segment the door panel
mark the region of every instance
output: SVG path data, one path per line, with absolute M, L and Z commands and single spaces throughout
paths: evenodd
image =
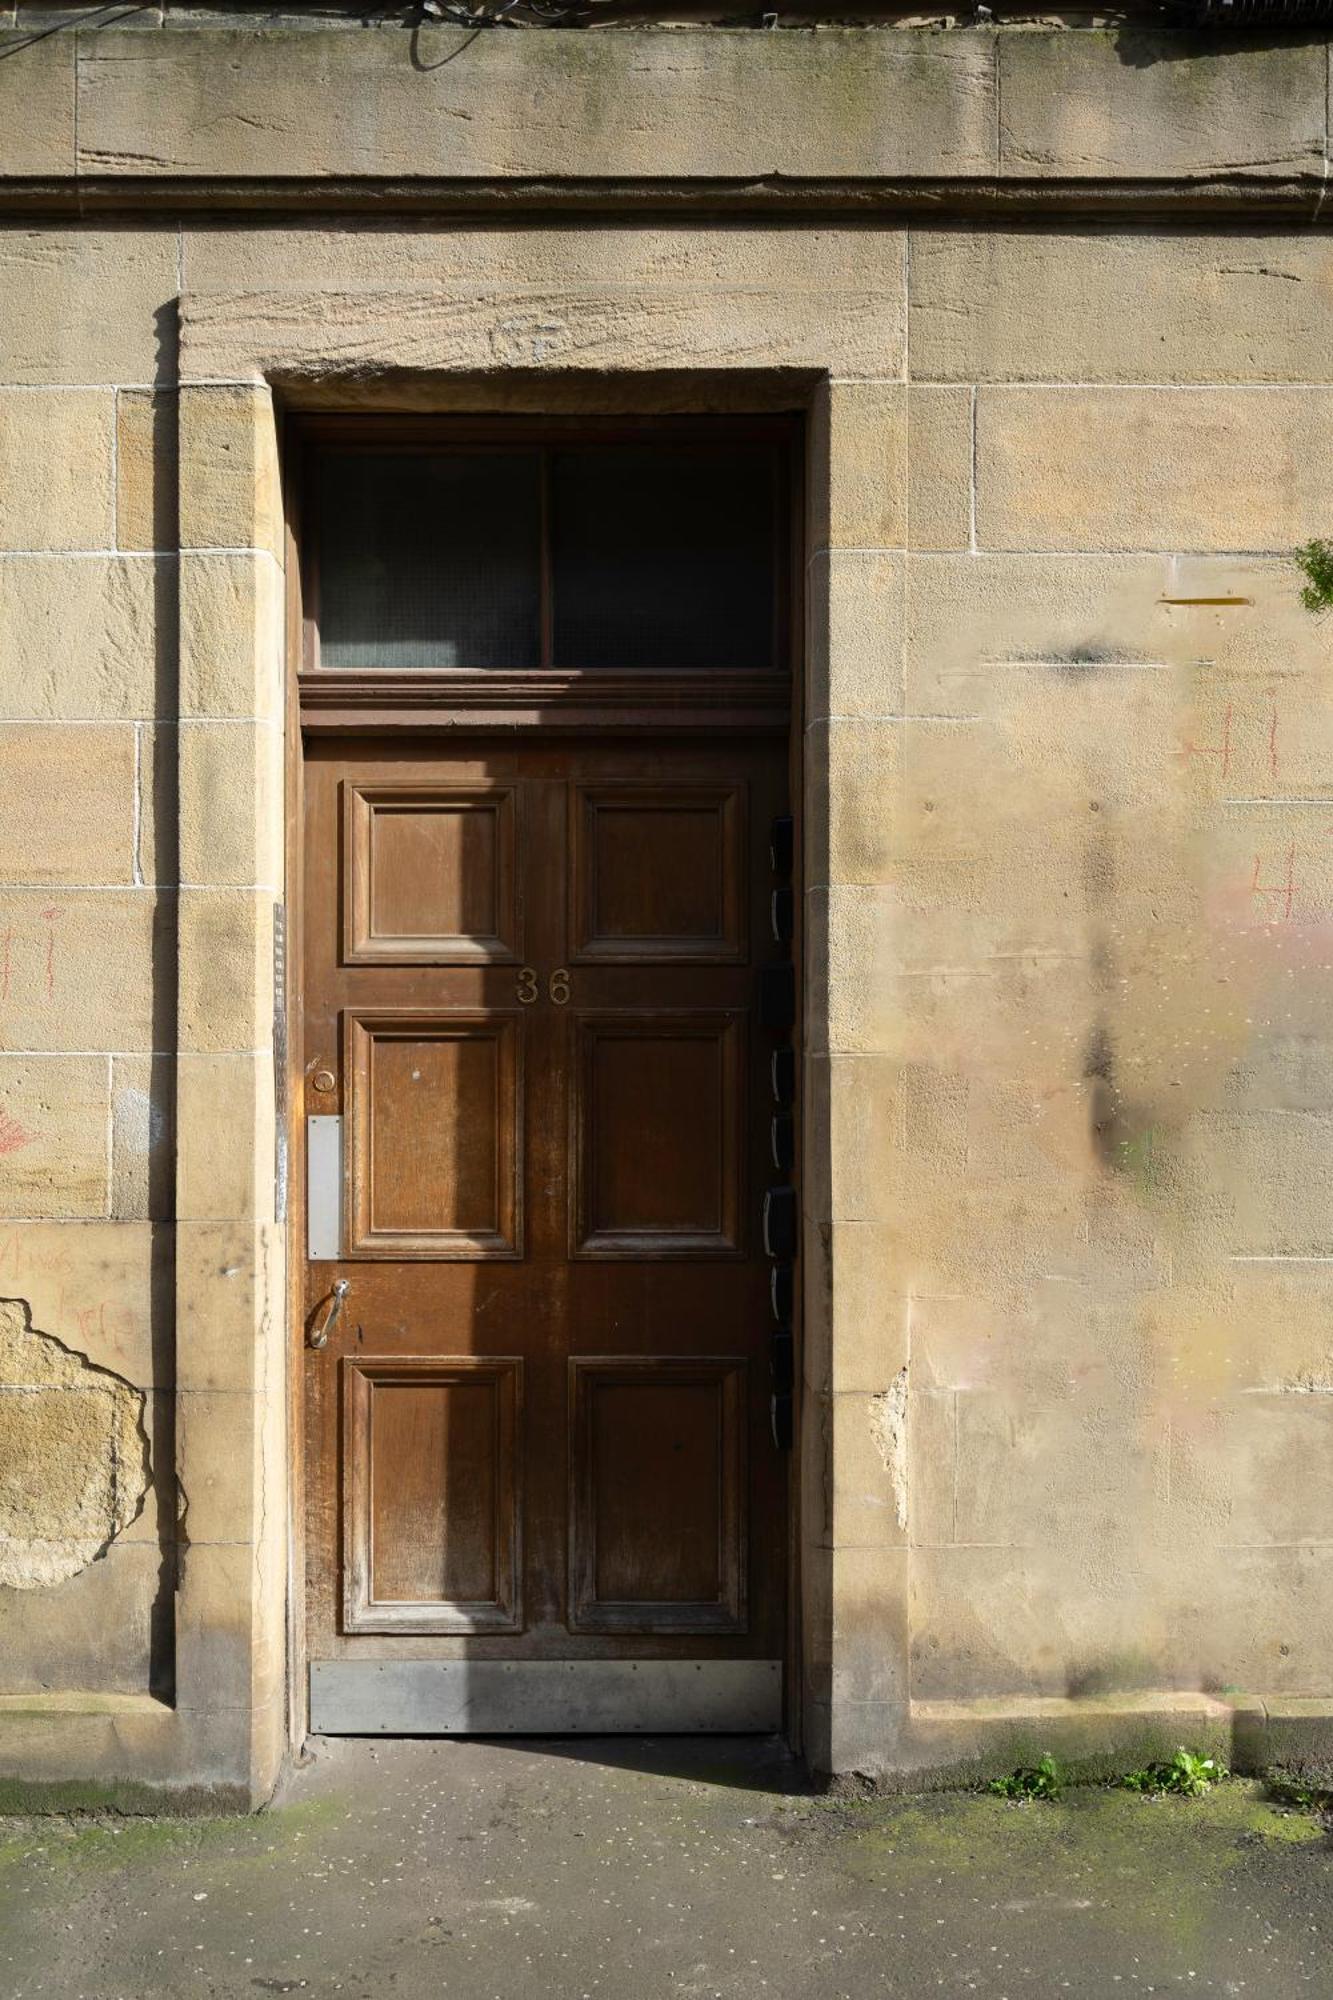
M 579 1043 L 574 1069 L 571 1178 L 573 1198 L 572 1256 L 646 1258 L 743 1255 L 744 1015 L 684 1012 L 575 1016 Z
M 411 1358 L 384 1356 L 369 1360 L 344 1358 L 344 1430 L 347 1482 L 344 1528 L 344 1630 L 359 1632 L 507 1632 L 521 1629 L 518 1552 L 521 1514 L 516 1443 L 521 1405 L 521 1359 Z
M 592 1716 L 630 1715 L 640 1685 L 644 1728 L 696 1711 L 720 1728 L 768 1721 L 785 1631 L 784 1463 L 769 1434 L 769 1284 L 755 1214 L 767 1178 L 768 1037 L 755 1020 L 756 970 L 769 958 L 767 825 L 785 805 L 785 747 L 778 739 L 632 742 L 562 739 L 314 739 L 307 751 L 304 977 L 307 1111 L 343 1117 L 345 1223 L 340 1257 L 308 1265 L 310 1324 L 338 1278 L 350 1286 L 325 1348 L 307 1350 L 307 1634 L 323 1727 L 364 1726 L 381 1686 L 386 1715 L 417 1699 L 425 1728 L 593 1727 Z M 698 1675 L 686 1708 L 680 1702 L 669 1663 Z M 497 1670 L 460 1681 L 467 1662 Z
M 571 1460 L 570 1521 L 571 1625 L 582 1631 L 661 1633 L 745 1632 L 748 1499 L 745 1477 L 746 1363 L 742 1360 L 594 1360 L 571 1360 Z M 661 1503 L 665 1493 L 673 1496 L 669 1511 Z
M 349 1255 L 361 1257 L 426 1258 L 516 1257 L 521 1254 L 523 1092 L 522 1021 L 493 1012 L 403 1010 L 346 1013 Z
M 744 790 L 737 785 L 708 788 L 573 788 L 571 832 L 572 919 L 571 960 L 645 964 L 667 959 L 703 963 L 741 962 L 746 954 L 745 923 L 746 835 Z
M 514 792 L 502 788 L 388 783 L 370 786 L 349 781 L 345 786 L 345 903 L 344 960 L 348 963 L 440 964 L 514 960 L 519 948 L 515 876 Z

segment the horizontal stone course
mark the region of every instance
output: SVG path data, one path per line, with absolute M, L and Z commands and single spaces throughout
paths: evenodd
M 1328 529 L 1326 468 L 1333 443 L 1333 387 L 1308 385 L 1259 388 L 981 388 L 977 414 L 977 536 L 980 547 L 1015 550 L 1097 550 L 1286 551 Z
M 923 380 L 962 381 L 1189 382 L 1326 381 L 1333 377 L 1333 326 L 1325 306 L 1333 284 L 1333 241 L 1325 234 L 1102 223 L 1067 224 L 1056 219 L 1043 226 L 921 228 L 912 232 L 910 319 L 911 371 Z
M 703 31 L 540 36 L 490 35 L 468 44 L 465 31 L 426 26 L 412 35 L 254 32 L 92 38 L 80 51 L 78 82 L 79 172 L 137 178 L 254 174 L 257 144 L 270 177 L 366 175 L 482 179 L 525 175 L 670 178 L 895 174 L 992 172 L 995 164 L 994 38 L 985 32 L 943 36 L 839 33 L 770 38 Z

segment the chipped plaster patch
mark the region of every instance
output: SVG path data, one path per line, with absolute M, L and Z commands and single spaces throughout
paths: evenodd
M 0 1587 L 31 1589 L 63 1583 L 98 1558 L 141 1511 L 149 1479 L 149 1455 L 143 1424 L 145 1394 L 32 1325 L 30 1308 L 24 1299 L 0 1299 Z
M 906 1529 L 908 1483 L 907 1458 L 908 1367 L 904 1365 L 886 1391 L 872 1395 L 870 1419 L 873 1440 L 893 1486 L 897 1524 L 900 1529 Z

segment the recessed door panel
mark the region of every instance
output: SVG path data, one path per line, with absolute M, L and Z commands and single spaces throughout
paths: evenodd
M 655 1257 L 740 1256 L 743 1207 L 744 1023 L 739 1015 L 682 1010 L 676 1013 L 580 1014 L 571 1109 L 571 1250 L 578 1257 Z
M 346 1036 L 349 1255 L 362 1257 L 475 1258 L 518 1256 L 521 1248 L 522 1019 L 492 1013 L 379 1011 L 348 1014 Z
M 573 962 L 641 964 L 664 960 L 686 963 L 732 963 L 746 958 L 746 799 L 743 785 L 707 787 L 576 787 L 572 796 L 571 847 Z
M 513 962 L 519 951 L 515 874 L 515 795 L 509 788 L 401 783 L 349 784 L 344 789 L 344 956 L 350 964 L 461 964 L 479 961 Z
M 517 1434 L 522 1363 L 516 1359 L 382 1356 L 344 1361 L 344 1630 L 355 1632 L 514 1632 L 521 1627 Z
M 584 1631 L 663 1633 L 741 1632 L 746 1626 L 745 1364 L 744 1360 L 618 1359 L 574 1358 L 570 1364 L 571 1477 L 569 1530 L 571 1623 Z

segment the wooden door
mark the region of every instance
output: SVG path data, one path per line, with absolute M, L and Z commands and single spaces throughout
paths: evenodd
M 769 1162 L 769 1038 L 756 1020 L 756 972 L 777 951 L 770 941 L 768 827 L 786 805 L 782 741 L 439 741 L 316 739 L 307 764 L 304 955 L 306 1109 L 341 1141 L 341 1218 L 312 1212 L 305 1331 L 319 1340 L 340 1281 L 347 1287 L 325 1344 L 306 1348 L 307 1625 L 313 1728 L 327 1731 L 777 1727 L 785 1620 L 784 1462 L 770 1431 L 770 1286 L 758 1221 Z

